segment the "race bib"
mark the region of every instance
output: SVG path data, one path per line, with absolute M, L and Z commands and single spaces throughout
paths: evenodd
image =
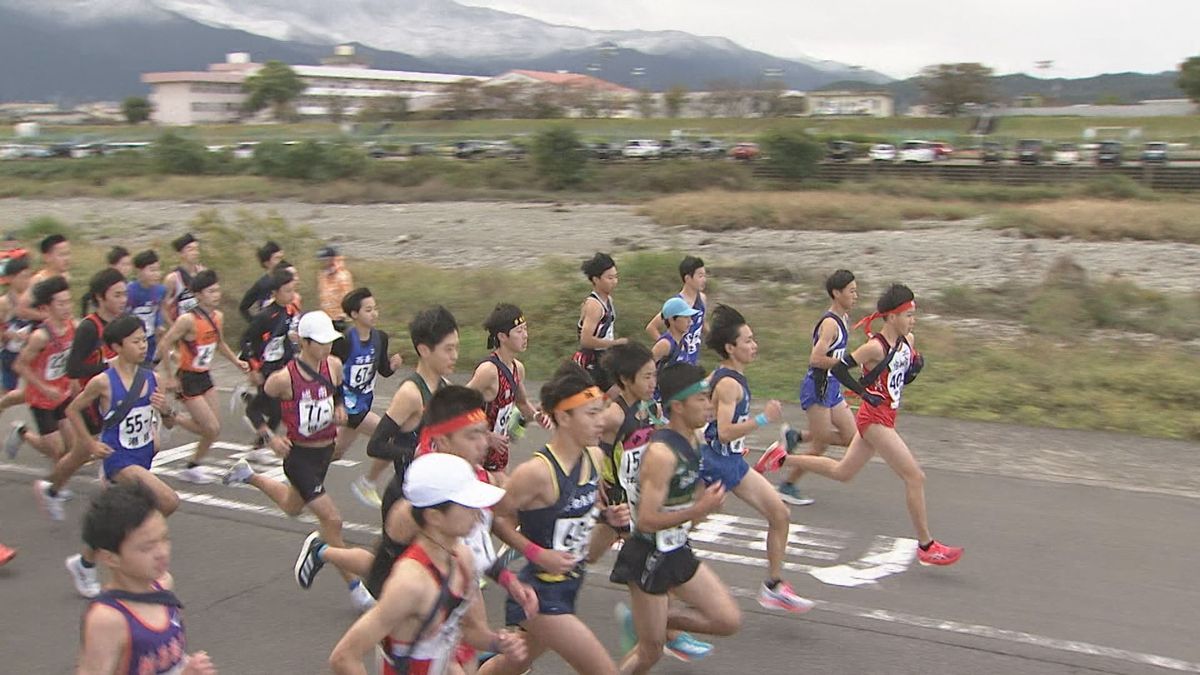
M 263 360 L 269 362 L 273 362 L 281 360 L 284 355 L 284 342 L 287 336 L 278 336 L 272 338 L 265 346 L 263 352 Z
M 198 306 L 198 299 L 194 297 L 181 297 L 178 301 L 178 309 L 180 314 L 189 312 Z
M 514 425 L 516 417 L 516 412 L 515 403 L 510 403 L 500 409 L 497 414 L 495 427 L 492 431 L 499 435 L 508 436 Z
M 154 425 L 153 409 L 147 405 L 146 406 L 134 407 L 120 423 L 119 440 L 122 447 L 128 449 L 141 448 L 151 443 L 153 439 Z
M 496 556 L 491 536 L 492 513 L 488 510 L 483 510 L 480 521 L 463 540 L 474 557 L 476 569 L 480 571 L 486 570 L 495 560 Z
M 588 513 L 577 518 L 561 518 L 556 521 L 553 535 L 552 548 L 557 551 L 568 552 L 581 559 L 585 558 L 598 513 L 598 509 L 594 508 Z
M 214 342 L 213 344 L 201 345 L 197 346 L 193 364 L 198 368 L 206 368 L 210 366 L 216 351 L 217 346 Z
M 334 410 L 334 403 L 331 397 L 318 400 L 301 400 L 298 405 L 299 423 L 299 430 L 302 435 L 308 437 L 326 428 L 332 423 Z
M 631 503 L 637 503 L 638 495 L 640 464 L 645 450 L 645 446 L 622 450 L 620 465 L 618 469 L 618 480 L 628 495 Z
M 602 337 L 608 340 L 614 340 L 614 332 L 615 322 L 612 323 L 610 323 L 605 333 Z
M 31 330 L 31 326 L 25 326 L 15 331 L 18 335 L 7 342 L 5 346 L 5 350 L 14 353 L 19 353 L 28 339 Z
M 375 365 L 372 363 L 359 365 L 352 365 L 350 369 L 348 386 L 355 390 L 364 394 L 368 394 L 373 392 L 375 381 Z
M 678 549 L 688 543 L 688 533 L 691 526 L 691 522 L 686 522 L 678 526 L 669 529 L 657 531 L 655 535 L 656 547 L 660 552 L 667 553 Z
M 891 408 L 895 409 L 899 409 L 902 392 L 905 385 L 904 381 L 909 367 L 911 363 L 911 358 L 906 350 L 898 353 L 893 359 L 890 365 L 889 377 L 886 383 L 888 393 L 891 399 Z
M 699 330 L 689 333 L 684 336 L 684 353 L 688 355 L 693 355 L 699 353 L 701 345 L 701 334 Z
M 69 357 L 69 351 L 52 354 L 47 360 L 43 377 L 47 382 L 59 379 L 65 375 L 67 362 Z
M 157 326 L 158 307 L 152 306 L 140 306 L 133 309 L 133 315 L 141 320 L 147 337 L 150 338 L 154 336 Z

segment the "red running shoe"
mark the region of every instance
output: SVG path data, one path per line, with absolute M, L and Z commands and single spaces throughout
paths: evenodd
M 2 544 L 0 544 L 0 566 L 5 565 L 15 557 L 17 553 L 16 549 L 13 549 Z
M 946 566 L 956 563 L 961 557 L 964 551 L 963 547 L 954 547 L 946 546 L 934 539 L 927 551 L 919 548 L 917 554 L 919 563 L 927 566 L 931 565 Z
M 774 442 L 766 449 L 754 466 L 755 470 L 760 473 L 770 473 L 778 470 L 782 467 L 787 455 L 787 451 L 783 448 L 779 442 Z

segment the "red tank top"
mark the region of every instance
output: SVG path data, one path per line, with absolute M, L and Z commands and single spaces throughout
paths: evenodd
M 868 392 L 878 395 L 884 399 L 883 407 L 898 409 L 905 384 L 905 377 L 912 362 L 913 350 L 905 338 L 901 336 L 894 348 L 881 334 L 874 334 L 871 338 L 879 340 L 885 351 L 885 357 L 886 365 L 881 372 L 878 378 L 867 387 Z
M 287 430 L 287 437 L 292 441 L 311 445 L 331 442 L 336 438 L 337 428 L 333 421 L 334 406 L 334 391 L 320 379 L 307 379 L 302 375 L 298 360 L 293 360 L 286 366 L 291 382 L 293 395 L 291 401 L 282 401 L 282 418 Z M 328 360 L 321 362 L 319 372 L 323 379 L 331 381 Z
M 381 645 L 385 656 L 383 674 L 388 675 L 439 675 L 446 672 L 455 655 L 455 650 L 460 641 L 461 631 L 460 624 L 469 606 L 465 594 L 456 594 L 452 589 L 447 593 L 441 594 L 432 614 L 422 617 L 423 631 L 410 643 L 405 643 L 386 636 Z M 424 566 L 435 582 L 441 587 L 445 580 L 420 543 L 415 541 L 395 561 L 410 559 Z M 457 567 L 451 580 L 456 586 L 461 578 L 471 579 L 470 574 L 455 557 L 451 564 Z
M 32 407 L 50 411 L 62 404 L 66 399 L 70 390 L 71 381 L 67 374 L 67 364 L 75 331 L 74 325 L 68 322 L 63 333 L 57 336 L 48 322 L 42 325 L 50 337 L 49 343 L 34 357 L 31 367 L 49 386 L 60 393 L 56 396 L 48 396 L 38 387 L 30 385 L 26 386 L 26 402 Z
M 488 357 L 487 361 L 495 366 L 498 376 L 498 387 L 496 397 L 485 406 L 489 429 L 497 434 L 506 435 L 511 432 L 512 412 L 516 397 L 516 390 L 520 383 L 519 372 L 515 369 L 510 370 L 498 355 L 494 353 Z

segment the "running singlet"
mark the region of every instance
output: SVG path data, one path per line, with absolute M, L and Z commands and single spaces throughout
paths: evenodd
M 691 306 L 699 312 L 692 316 L 688 330 L 684 335 L 682 348 L 684 353 L 679 360 L 694 365 L 698 363 L 700 351 L 702 346 L 703 330 L 706 312 L 706 308 L 703 298 L 698 294 L 695 303 Z M 676 294 L 679 298 L 684 299 L 682 294 Z
M 452 559 L 452 569 L 444 578 L 420 543 L 413 543 L 397 558 L 396 563 L 406 559 L 412 560 L 424 566 L 440 589 L 437 599 L 430 613 L 423 617 L 411 643 L 400 642 L 389 636 L 384 638 L 381 645 L 384 656 L 383 675 L 441 675 L 447 672 L 454 659 L 455 651 L 461 635 L 461 622 L 470 607 L 469 599 L 461 595 L 456 595 L 450 587 L 457 575 L 468 575 L 468 589 L 472 578 L 461 566 L 457 558 Z M 434 627 L 435 622 L 440 615 L 441 621 Z
M 688 439 L 671 429 L 661 429 L 654 432 L 648 443 L 662 443 L 668 446 L 676 456 L 676 466 L 667 486 L 667 491 L 663 505 L 664 511 L 676 511 L 688 508 L 693 504 L 697 481 L 700 476 L 700 455 Z M 638 491 L 635 486 L 628 489 L 630 497 L 630 512 L 633 520 L 634 536 L 649 541 L 653 541 L 659 551 L 666 553 L 680 548 L 687 543 L 691 522 L 686 522 L 671 528 L 651 533 L 643 532 L 637 529 L 636 519 L 639 498 Z
M 191 288 L 193 277 L 181 266 L 177 266 L 174 271 L 178 274 L 180 286 L 175 297 L 176 300 L 175 311 L 176 316 L 185 312 L 190 311 L 197 306 L 198 302 Z
M 94 313 L 90 313 L 82 321 L 89 321 L 95 326 L 97 336 L 95 349 L 82 361 L 86 366 L 97 366 L 103 363 L 109 363 L 116 357 L 116 353 L 103 341 L 103 333 L 107 322 Z M 80 387 L 85 385 L 95 375 L 79 379 Z
M 592 335 L 599 338 L 610 340 L 614 339 L 614 331 L 616 316 L 615 308 L 610 297 L 607 302 L 603 301 L 594 290 L 586 297 L 593 299 L 603 307 L 603 314 Z M 605 351 L 580 347 L 577 356 L 577 362 L 588 368 L 599 361 L 599 356 Z M 577 335 L 582 338 L 583 322 L 582 316 L 577 325 Z
M 343 365 L 343 382 L 342 387 L 347 413 L 351 415 L 362 413 L 370 410 L 373 403 L 373 395 L 377 371 L 378 355 L 380 342 L 373 328 L 365 344 L 360 338 L 355 327 L 351 327 L 344 336 L 349 350 Z
M 121 600 L 115 598 L 104 592 L 92 602 L 115 609 L 124 617 L 128 629 L 129 643 L 117 671 L 118 675 L 180 675 L 187 666 L 187 642 L 180 607 L 167 605 L 168 622 L 164 628 L 157 630 L 147 625 Z M 163 590 L 156 582 L 156 589 Z
M 558 494 L 556 502 L 546 507 L 517 512 L 520 531 L 532 542 L 543 548 L 574 554 L 580 562 L 568 575 L 557 575 L 537 571 L 537 578 L 545 582 L 557 582 L 582 575 L 592 531 L 598 517 L 599 476 L 589 451 L 585 450 L 569 475 L 564 471 L 547 445 L 533 455 L 548 463 L 554 475 Z
M 155 352 L 157 331 L 162 322 L 161 308 L 166 292 L 165 286 L 159 284 L 147 287 L 137 281 L 133 281 L 128 284 L 127 311 L 141 321 L 148 341 L 147 360 L 154 360 Z
M 66 400 L 72 381 L 67 375 L 67 362 L 69 358 L 75 330 L 74 325 L 68 322 L 63 333 L 56 336 L 48 323 L 43 325 L 50 339 L 46 346 L 34 357 L 31 367 L 49 387 L 59 393 L 55 396 L 49 396 L 40 388 L 30 383 L 25 387 L 27 404 L 34 408 L 49 410 L 56 408 Z
M 100 441 L 115 451 L 104 460 L 106 474 L 111 478 L 117 472 L 109 470 L 129 466 L 140 466 L 149 469 L 155 452 L 155 434 L 156 426 L 155 415 L 150 400 L 157 387 L 154 372 L 147 372 L 143 388 L 144 392 L 130 407 L 124 418 L 113 424 L 109 424 L 109 416 L 116 414 L 126 397 L 131 395 L 115 367 L 111 367 L 105 371 L 110 387 L 110 403 L 104 419 L 105 423 L 100 435 Z
M 886 365 L 875 380 L 867 386 L 867 391 L 883 398 L 884 402 L 880 407 L 889 407 L 894 410 L 899 409 L 901 397 L 905 384 L 905 380 L 913 358 L 913 351 L 905 337 L 901 336 L 893 348 L 881 334 L 874 334 L 871 339 L 878 339 L 884 348 Z
M 287 438 L 295 442 L 313 445 L 320 445 L 333 442 L 337 434 L 337 427 L 333 422 L 335 404 L 333 392 L 320 378 L 307 379 L 300 374 L 300 364 L 296 361 L 290 361 L 286 367 L 291 381 L 292 399 L 281 401 L 282 416 L 287 432 Z M 326 380 L 330 379 L 328 361 L 324 360 L 320 365 L 319 374 Z
M 490 402 L 486 404 L 485 409 L 490 430 L 497 435 L 509 436 L 515 426 L 516 416 L 516 393 L 520 383 L 519 373 L 509 368 L 497 354 L 493 352 L 485 361 L 494 364 L 498 373 L 498 388 L 496 397 Z
M 622 397 L 617 397 L 617 402 L 626 414 L 616 438 L 616 446 L 613 453 L 617 471 L 617 478 L 621 487 L 627 495 L 626 499 L 632 504 L 637 500 L 638 478 L 643 454 L 651 439 L 654 429 L 647 415 L 642 414 L 643 408 L 641 404 L 629 406 Z
M 16 355 L 22 350 L 29 336 L 32 331 L 34 322 L 20 318 L 13 314 L 4 324 L 4 330 L 10 332 L 16 333 L 16 336 L 4 341 L 3 347 L 3 351 Z
M 814 347 L 819 339 L 822 325 L 826 319 L 834 319 L 838 333 L 837 338 L 826 352 L 825 356 L 840 360 L 845 355 L 849 340 L 849 334 L 843 317 L 827 310 L 817 322 L 813 329 L 812 340 Z M 808 372 L 818 386 L 818 391 L 823 393 L 829 380 L 829 370 L 817 368 L 810 366 Z
M 205 372 L 209 371 L 218 347 L 221 334 L 222 322 L 221 318 L 210 314 L 197 306 L 192 309 L 194 339 L 190 341 L 181 341 L 184 348 L 180 350 L 180 370 L 192 372 Z
M 742 389 L 742 395 L 735 407 L 731 421 L 735 424 L 742 423 L 749 419 L 751 395 L 747 380 L 743 374 L 727 368 L 719 367 L 713 374 L 711 378 L 711 389 L 715 391 L 719 382 L 726 378 L 731 378 L 738 382 Z M 746 451 L 744 437 L 736 439 L 728 443 L 720 441 L 718 434 L 718 422 L 714 418 L 705 428 L 704 437 L 710 448 L 717 454 L 726 456 L 733 455 L 744 455 Z

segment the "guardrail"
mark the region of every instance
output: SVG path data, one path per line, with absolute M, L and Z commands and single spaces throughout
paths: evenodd
M 1156 166 L 1152 165 L 1102 166 L 1079 164 L 1067 166 L 999 164 L 984 165 L 940 164 L 887 164 L 821 163 L 815 179 L 828 182 L 861 181 L 883 178 L 942 180 L 952 182 L 990 182 L 1011 185 L 1028 185 L 1050 183 L 1074 183 L 1110 175 L 1122 175 L 1154 190 L 1183 191 L 1200 191 L 1200 166 Z M 762 178 L 781 178 L 781 174 L 765 164 L 757 164 L 754 169 L 754 176 Z

